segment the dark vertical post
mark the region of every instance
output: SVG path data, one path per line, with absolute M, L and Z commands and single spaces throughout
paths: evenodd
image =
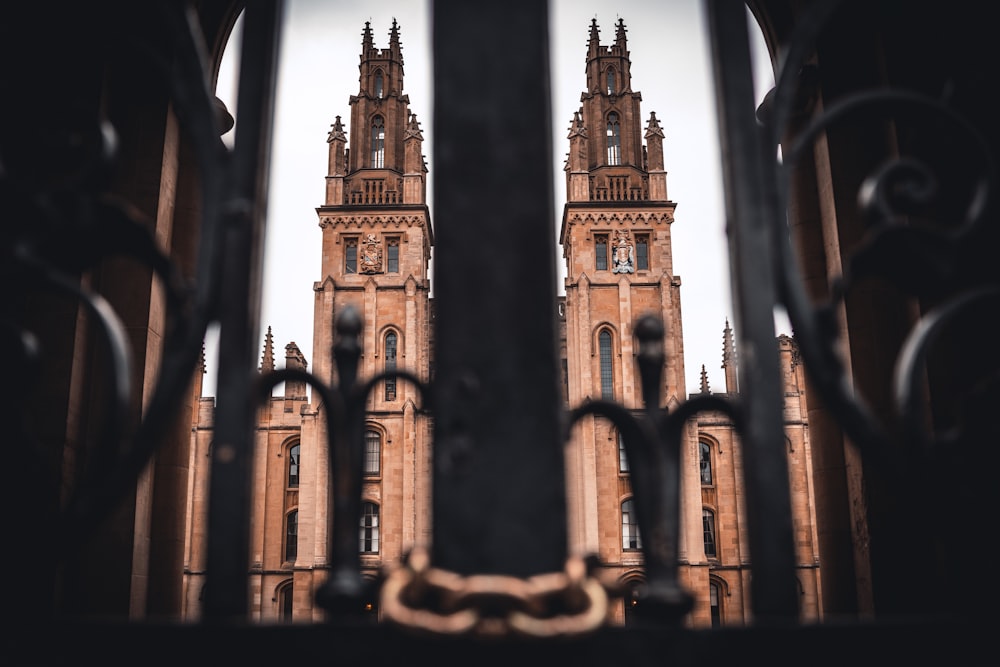
M 434 407 L 433 565 L 465 574 L 486 573 L 525 576 L 564 569 L 567 553 L 566 518 L 556 340 L 555 245 L 551 167 L 548 4 L 534 0 L 488 3 L 443 0 L 433 3 L 434 111 L 435 300 L 436 304 Z
M 775 254 L 770 225 L 779 223 L 771 181 L 775 170 L 766 168 L 762 137 L 756 122 L 745 3 L 731 0 L 707 0 L 722 156 L 731 274 L 739 355 L 740 393 L 746 427 L 742 437 L 752 573 L 751 593 L 754 617 L 759 621 L 796 619 L 798 612 L 798 598 L 795 580 L 788 473 L 783 426 L 783 397 L 774 324 L 776 289 L 774 274 Z
M 244 620 L 248 610 L 248 571 L 251 465 L 254 432 L 253 421 L 257 406 L 254 391 L 258 339 L 263 247 L 278 45 L 283 4 L 280 0 L 248 0 L 245 12 L 240 71 L 236 132 L 230 175 L 228 207 L 225 213 L 225 262 L 221 282 L 218 394 L 208 510 L 208 538 L 204 611 L 206 620 Z

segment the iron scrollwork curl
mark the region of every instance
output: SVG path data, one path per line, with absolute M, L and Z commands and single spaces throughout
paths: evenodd
M 41 551 L 63 557 L 96 529 L 128 493 L 161 444 L 187 392 L 201 354 L 208 325 L 217 317 L 226 227 L 237 210 L 229 179 L 235 164 L 232 153 L 222 144 L 219 106 L 209 89 L 208 64 L 201 26 L 182 4 L 160 1 L 126 11 L 115 20 L 144 25 L 155 22 L 165 39 L 158 47 L 152 41 L 138 45 L 153 84 L 163 88 L 197 169 L 200 206 L 197 261 L 187 276 L 153 234 L 154 222 L 131 204 L 110 194 L 120 148 L 115 128 L 102 112 L 63 114 L 70 124 L 56 123 L 46 137 L 6 131 L 0 142 L 0 201 L 5 217 L 0 273 L 11 294 L 0 317 L 5 334 L 16 340 L 17 366 L 29 369 L 33 378 L 52 352 L 41 347 L 25 318 L 38 294 L 66 299 L 82 308 L 85 326 L 96 335 L 95 348 L 106 350 L 108 369 L 103 375 L 102 418 L 83 447 L 52 533 L 59 546 Z M 137 419 L 131 416 L 138 403 L 132 345 L 119 313 L 103 295 L 89 287 L 88 274 L 110 260 L 124 260 L 151 272 L 164 302 L 165 320 L 162 351 L 155 363 L 156 373 Z M 30 438 L 33 458 L 43 461 L 51 457 Z
M 818 100 L 823 64 L 812 61 L 812 52 L 830 18 L 844 3 L 835 0 L 813 3 L 784 47 L 776 85 L 758 112 L 766 139 L 765 156 L 775 177 L 776 212 L 789 211 L 794 173 L 825 134 L 851 127 L 858 120 L 883 122 L 882 131 L 894 139 L 881 163 L 873 165 L 857 192 L 857 212 L 862 229 L 854 245 L 839 248 L 843 256 L 841 274 L 830 277 L 825 301 L 807 294 L 784 213 L 772 220 L 779 294 L 793 328 L 805 368 L 821 398 L 865 460 L 908 497 L 920 498 L 938 460 L 957 454 L 956 447 L 992 430 L 971 412 L 988 396 L 998 396 L 1000 373 L 992 353 L 967 374 L 979 378 L 950 388 L 947 427 L 934 426 L 928 396 L 929 360 L 945 329 L 975 331 L 991 327 L 1000 285 L 994 263 L 984 257 L 984 248 L 995 248 L 997 166 L 990 145 L 976 124 L 958 110 L 947 85 L 937 97 L 888 85 L 852 91 L 837 98 Z M 868 280 L 887 285 L 912 305 L 909 327 L 896 352 L 891 387 L 891 410 L 875 409 L 856 387 L 844 353 L 846 346 L 841 319 L 852 290 Z

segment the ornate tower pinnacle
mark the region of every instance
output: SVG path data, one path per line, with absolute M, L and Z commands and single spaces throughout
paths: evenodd
M 402 64 L 403 60 L 401 50 L 401 45 L 397 21 L 394 17 L 392 20 L 392 24 L 389 35 L 390 35 L 390 50 L 392 57 L 398 60 Z
M 664 134 L 654 112 L 650 112 L 649 120 L 644 137 L 646 141 L 646 150 L 644 154 L 644 168 L 648 171 L 650 196 L 651 200 L 668 200 L 663 147 Z
M 370 21 L 366 21 L 362 35 L 363 36 L 362 45 L 362 53 L 364 54 L 373 48 L 373 34 L 372 34 Z
M 273 340 L 271 327 L 269 325 L 265 337 L 265 339 L 261 362 L 259 369 L 262 373 L 274 372 L 275 368 L 275 364 L 273 348 Z
M 588 45 L 588 58 L 596 57 L 600 49 L 600 35 L 596 17 L 592 19 L 592 20 Z
M 733 339 L 733 333 L 727 317 L 723 335 L 723 357 L 722 368 L 725 372 L 725 377 L 726 391 L 730 393 L 734 393 L 738 391 L 737 382 L 737 365 L 735 347 Z
M 623 20 L 620 16 L 616 28 L 616 46 L 620 47 L 622 51 L 627 53 L 627 40 L 626 35 L 627 31 Z

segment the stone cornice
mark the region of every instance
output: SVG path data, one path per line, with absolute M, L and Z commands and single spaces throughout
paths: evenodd
M 670 211 L 639 210 L 633 211 L 616 211 L 609 213 L 591 211 L 581 212 L 572 212 L 568 214 L 566 219 L 569 224 L 593 224 L 626 225 L 647 224 L 645 225 L 671 224 L 674 220 L 672 207 Z
M 319 224 L 320 228 L 334 227 L 353 228 L 378 227 L 382 228 L 389 227 L 399 228 L 404 227 L 425 227 L 427 218 L 422 214 L 379 215 L 367 214 L 339 214 L 319 213 Z

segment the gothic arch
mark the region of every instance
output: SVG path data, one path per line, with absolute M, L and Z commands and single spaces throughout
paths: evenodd
M 293 579 L 289 578 L 281 581 L 275 586 L 272 600 L 275 605 L 275 616 L 280 620 L 284 622 L 292 622 L 294 586 Z
M 299 479 L 301 476 L 301 437 L 297 434 L 286 439 L 281 445 L 280 452 L 285 461 L 283 469 L 283 482 L 287 488 L 294 488 L 299 486 Z
M 698 441 L 704 441 L 710 444 L 716 452 L 720 454 L 723 453 L 721 443 L 718 438 L 704 431 L 698 431 Z
M 377 341 L 376 358 L 384 358 L 386 336 L 391 333 L 396 334 L 397 356 L 402 358 L 403 344 L 403 337 L 402 330 L 396 325 L 391 323 L 382 326 L 378 332 Z
M 615 355 L 620 357 L 620 335 L 617 327 L 611 322 L 606 320 L 597 323 L 593 328 L 591 335 L 591 356 L 597 355 L 599 344 L 599 336 L 602 331 L 607 331 L 611 334 L 612 342 L 612 350 L 619 353 Z

